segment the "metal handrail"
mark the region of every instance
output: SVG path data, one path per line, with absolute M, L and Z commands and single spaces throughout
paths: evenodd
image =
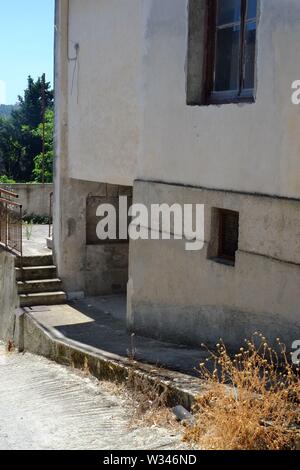
M 18 207 L 22 207 L 22 205 L 13 201 L 3 198 L 0 197 L 0 202 L 6 203 L 10 205 L 12 205 Z
M 9 191 L 0 188 L 0 246 L 4 247 L 7 250 L 20 257 L 20 265 L 21 271 L 23 266 L 23 242 L 22 229 L 23 209 L 22 205 L 5 197 L 1 197 L 2 193 L 5 196 L 18 198 L 18 195 Z M 13 208 L 18 210 L 18 212 L 14 211 Z
M 0 188 L 0 197 L 2 192 L 5 195 L 15 198 L 19 198 L 19 195 L 10 191 Z
M 49 196 L 49 237 L 50 239 L 52 234 L 53 235 L 51 232 L 51 226 L 53 226 L 53 198 L 54 194 L 52 191 Z

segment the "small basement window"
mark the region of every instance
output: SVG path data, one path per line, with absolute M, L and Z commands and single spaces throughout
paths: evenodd
M 235 264 L 236 253 L 238 249 L 239 233 L 239 213 L 235 211 L 219 209 L 219 232 L 218 253 L 217 257 L 220 262 L 222 261 L 231 265 Z
M 236 252 L 238 251 L 239 239 L 239 213 L 235 211 L 217 208 L 212 208 L 211 217 L 211 226 L 210 241 L 208 247 L 207 258 L 213 261 L 231 266 L 235 265 Z

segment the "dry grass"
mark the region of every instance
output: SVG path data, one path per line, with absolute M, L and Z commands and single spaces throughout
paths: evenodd
M 129 373 L 126 387 L 127 393 L 127 397 L 131 405 L 133 412 L 131 423 L 132 427 L 149 426 L 160 426 L 173 428 L 178 426 L 176 419 L 170 408 L 167 406 L 169 393 L 167 387 L 163 386 L 160 381 L 141 374 L 133 368 Z
M 133 370 L 129 372 L 127 382 L 123 384 L 105 381 L 101 381 L 101 385 L 110 393 L 119 397 L 124 400 L 129 411 L 131 413 L 130 428 L 151 427 L 167 427 L 172 429 L 180 427 L 172 411 L 167 405 L 167 400 L 168 392 L 156 381 L 150 380 L 143 375 L 136 372 L 136 369 L 133 365 Z
M 198 399 L 196 407 L 196 423 L 186 431 L 185 440 L 197 444 L 200 448 L 224 450 L 275 450 L 294 449 L 299 438 L 299 431 L 300 417 L 299 413 L 300 395 L 299 369 L 293 368 L 288 360 L 285 346 L 277 339 L 278 346 L 276 350 L 270 347 L 266 339 L 261 334 L 255 333 L 252 339 L 246 342 L 245 348 L 241 348 L 240 353 L 231 357 L 223 343 L 217 344 L 217 352 L 212 354 L 208 361 L 213 361 L 213 372 L 210 373 L 209 364 L 201 364 L 200 369 L 201 378 L 205 379 L 210 386 L 210 392 L 205 396 Z
M 167 405 L 169 392 L 167 387 L 162 385 L 160 381 L 149 377 L 137 370 L 135 360 L 136 356 L 135 337 L 134 332 L 131 337 L 130 349 L 126 351 L 131 364 L 125 388 L 127 398 L 133 411 L 131 423 L 132 427 L 147 426 L 165 426 L 172 427 L 178 426 L 175 416 Z
M 135 335 L 131 336 L 131 349 L 127 352 L 131 364 L 128 370 L 128 375 L 127 379 L 124 383 L 101 380 L 101 384 L 108 392 L 125 400 L 132 416 L 130 423 L 130 427 L 134 428 L 146 426 L 178 427 L 178 423 L 171 409 L 167 406 L 168 402 L 168 387 L 163 385 L 159 380 L 149 376 L 139 370 L 135 358 L 136 350 L 134 344 Z M 80 370 L 80 374 L 91 377 L 93 376 L 90 369 L 87 357 L 85 357 L 83 366 Z M 78 373 L 73 361 L 72 368 Z
M 11 353 L 15 352 L 16 349 L 13 341 L 12 340 L 8 340 L 7 344 L 6 345 L 6 351 L 7 353 Z

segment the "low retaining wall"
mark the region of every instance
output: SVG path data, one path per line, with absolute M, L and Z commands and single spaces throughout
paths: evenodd
M 50 193 L 53 192 L 53 184 L 27 184 L 15 183 L 17 184 L 4 185 L 4 189 L 9 190 L 18 194 L 19 198 L 18 202 L 23 205 L 23 215 L 32 215 L 44 217 L 49 216 L 50 198 Z
M 14 257 L 10 254 L 0 248 L 0 340 L 5 342 L 14 341 L 15 327 L 15 311 L 18 306 L 18 298 L 16 289 Z
M 159 386 L 162 391 L 167 391 L 167 405 L 172 406 L 179 404 L 190 410 L 198 394 L 206 394 L 209 390 L 207 384 L 198 378 L 152 365 L 130 360 L 126 357 L 108 353 L 72 340 L 66 341 L 55 328 L 49 328 L 39 322 L 25 309 L 21 315 L 17 316 L 18 344 L 19 351 L 24 351 L 45 357 L 58 363 L 88 372 L 99 380 L 105 380 L 118 383 L 130 382 L 137 385 L 141 382 Z

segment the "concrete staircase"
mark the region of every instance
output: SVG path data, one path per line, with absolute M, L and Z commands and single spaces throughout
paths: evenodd
M 25 307 L 50 305 L 54 305 L 66 303 L 67 299 L 65 292 L 62 289 L 62 281 L 57 278 L 57 271 L 56 266 L 53 265 L 53 258 L 51 255 L 47 256 L 37 256 L 23 257 L 23 269 L 20 268 L 20 259 L 16 257 L 16 262 L 15 266 L 18 292 L 20 300 L 20 306 Z

